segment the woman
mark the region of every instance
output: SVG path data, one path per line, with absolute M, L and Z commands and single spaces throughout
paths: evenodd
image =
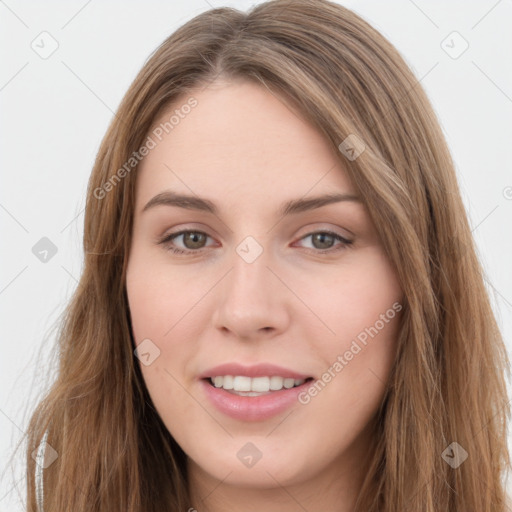
M 61 333 L 59 377 L 35 413 L 29 429 L 28 510 L 190 511 L 325 510 L 342 512 L 451 511 L 505 511 L 502 477 L 510 462 L 506 442 L 507 398 L 504 376 L 508 360 L 488 299 L 447 145 L 428 99 L 399 54 L 388 41 L 350 10 L 324 0 L 282 0 L 263 3 L 247 14 L 225 8 L 202 13 L 175 32 L 152 55 L 128 91 L 101 145 L 89 183 L 84 232 L 85 268 Z

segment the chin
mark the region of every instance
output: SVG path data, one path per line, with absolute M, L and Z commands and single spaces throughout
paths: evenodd
M 205 473 L 217 480 L 230 485 L 256 489 L 263 489 L 296 484 L 308 479 L 311 468 L 303 464 L 311 458 L 306 453 L 300 454 L 295 451 L 291 453 L 280 453 L 267 444 L 262 451 L 270 452 L 271 456 L 265 456 L 264 452 L 257 461 L 257 454 L 254 450 L 254 460 L 247 459 L 246 463 L 242 462 L 245 454 L 252 452 L 249 447 L 237 457 L 237 452 L 241 452 L 237 445 L 246 445 L 249 441 L 241 443 L 236 443 L 237 449 L 232 451 L 233 457 L 225 457 L 232 450 L 224 450 L 220 453 L 212 454 L 207 460 L 202 457 L 195 460 L 194 464 L 200 467 L 201 472 Z M 260 442 L 260 447 L 264 442 Z

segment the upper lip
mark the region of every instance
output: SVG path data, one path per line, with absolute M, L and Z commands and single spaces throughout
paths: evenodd
M 266 376 L 278 376 L 286 378 L 303 379 L 309 378 L 311 376 L 269 363 L 263 363 L 247 366 L 233 362 L 219 365 L 209 369 L 200 374 L 199 378 L 203 379 L 212 377 L 229 375 L 234 376 L 261 377 Z

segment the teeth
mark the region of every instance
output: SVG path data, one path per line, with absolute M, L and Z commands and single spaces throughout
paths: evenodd
M 269 376 L 251 378 L 246 376 L 235 376 L 228 375 L 224 376 L 215 376 L 210 379 L 213 385 L 217 388 L 222 388 L 226 390 L 231 390 L 237 392 L 267 393 L 271 391 L 277 391 L 284 388 L 289 389 L 304 383 L 304 379 L 285 378 L 278 376 Z M 251 396 L 256 396 L 251 393 Z
M 258 377 L 256 378 L 250 379 L 251 381 L 251 391 L 258 392 L 268 392 L 270 389 L 270 378 L 268 377 Z
M 229 376 L 220 377 L 220 379 L 223 379 L 221 385 L 225 390 L 229 390 L 233 389 L 234 385 L 234 381 L 233 377 L 228 375 Z
M 284 380 L 282 377 L 277 376 L 273 376 L 271 377 L 270 378 L 270 389 L 273 390 L 278 390 L 282 389 Z
M 287 378 L 285 379 L 284 380 L 284 386 L 286 389 L 290 389 L 290 388 L 294 387 L 295 379 L 291 378 Z
M 235 376 L 233 380 L 233 389 L 236 391 L 251 391 L 251 379 L 250 377 L 240 376 Z M 223 382 L 223 377 L 220 377 L 220 378 Z M 216 377 L 217 380 L 219 377 Z

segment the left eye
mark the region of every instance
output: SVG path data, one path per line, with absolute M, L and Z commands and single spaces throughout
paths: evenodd
M 188 230 L 170 234 L 164 237 L 159 243 L 163 245 L 169 250 L 177 254 L 183 254 L 196 252 L 200 252 L 205 246 L 206 240 L 211 237 L 202 232 Z M 354 243 L 350 240 L 348 240 L 337 233 L 328 231 L 317 231 L 304 236 L 300 240 L 311 238 L 312 247 L 306 247 L 307 249 L 312 250 L 317 253 L 333 252 L 344 248 Z M 176 246 L 174 241 L 182 237 L 183 248 Z M 335 242 L 339 242 L 338 246 Z
M 334 232 L 326 231 L 319 231 L 317 232 L 311 233 L 303 237 L 301 240 L 306 240 L 304 239 L 310 238 L 314 249 L 318 252 L 322 253 L 334 251 L 342 249 L 353 242 Z M 338 247 L 334 245 L 337 240 L 339 242 Z M 317 243 L 319 246 L 318 248 Z

